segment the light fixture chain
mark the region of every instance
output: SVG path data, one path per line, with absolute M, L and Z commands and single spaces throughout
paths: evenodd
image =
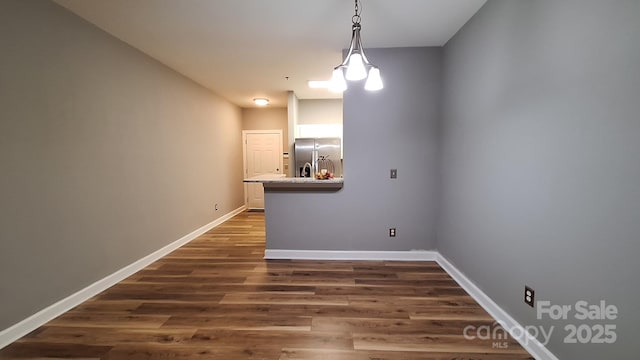
M 355 24 L 360 24 L 361 17 L 360 14 L 361 13 L 360 8 L 360 2 L 359 0 L 355 0 L 355 13 L 353 17 L 352 18 L 352 22 L 355 26 Z

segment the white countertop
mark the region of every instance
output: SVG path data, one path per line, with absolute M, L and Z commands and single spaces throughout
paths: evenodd
M 327 187 L 332 188 L 341 188 L 344 182 L 344 178 L 336 178 L 323 180 L 312 178 L 288 177 L 283 174 L 264 174 L 244 179 L 243 181 L 247 183 L 262 183 L 267 188 L 323 188 Z

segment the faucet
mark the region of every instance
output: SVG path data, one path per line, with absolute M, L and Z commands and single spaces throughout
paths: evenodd
M 311 163 L 307 162 L 303 165 L 301 173 L 301 177 L 307 177 L 306 175 L 307 174 L 305 170 L 306 170 L 307 166 L 309 169 L 309 175 L 308 177 L 312 177 L 314 175 L 313 171 L 313 167 Z

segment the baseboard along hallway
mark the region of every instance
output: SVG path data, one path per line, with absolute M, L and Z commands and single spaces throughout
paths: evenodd
M 420 360 L 469 359 L 501 360 L 533 359 L 513 338 L 497 341 L 474 336 L 473 330 L 481 327 L 499 330 L 493 318 L 434 261 L 356 261 L 264 260 L 265 244 L 264 213 L 246 211 L 211 230 L 114 286 L 69 311 L 1 350 L 0 359 L 71 358 L 112 359 L 267 359 L 282 360 L 305 359 L 383 360 L 402 359 Z

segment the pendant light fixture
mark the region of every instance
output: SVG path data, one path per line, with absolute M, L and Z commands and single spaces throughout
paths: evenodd
M 355 0 L 355 13 L 352 17 L 352 36 L 348 52 L 342 63 L 334 68 L 329 89 L 335 92 L 344 92 L 347 88 L 347 84 L 346 80 L 353 81 L 361 80 L 367 78 L 365 85 L 365 90 L 373 91 L 382 89 L 383 85 L 379 69 L 370 63 L 365 54 L 362 46 L 360 33 L 361 29 L 361 15 L 361 6 L 359 0 Z

